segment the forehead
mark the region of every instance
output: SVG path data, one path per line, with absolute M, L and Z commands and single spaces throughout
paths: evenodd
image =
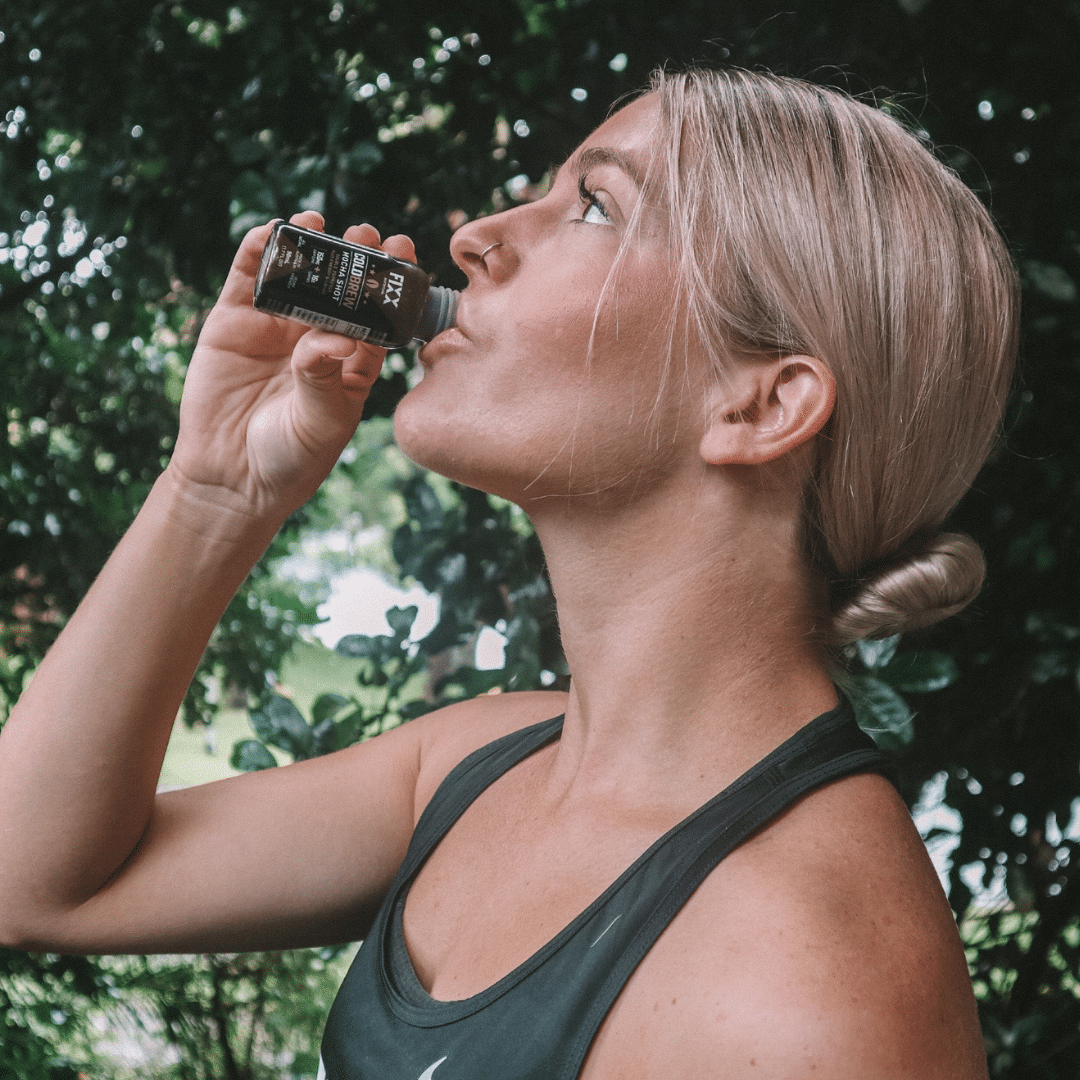
M 610 163 L 622 168 L 639 187 L 644 187 L 648 176 L 653 172 L 652 165 L 660 144 L 660 109 L 656 94 L 647 94 L 625 106 L 606 120 L 572 154 L 568 163 L 573 168 L 587 167 L 603 163 Z

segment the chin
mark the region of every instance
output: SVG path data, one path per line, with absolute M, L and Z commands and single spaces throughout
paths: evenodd
M 394 438 L 398 448 L 415 464 L 470 486 L 480 486 L 473 475 L 479 442 L 463 419 L 468 407 L 458 410 L 423 389 L 426 383 L 422 382 L 406 394 L 398 404 L 393 417 Z
M 422 400 L 422 382 L 407 393 L 396 406 L 393 416 L 393 434 L 398 448 L 411 460 L 425 468 L 434 468 L 429 460 L 436 445 L 445 441 L 449 433 L 446 413 L 432 418 L 429 410 L 425 409 Z
M 441 409 L 433 415 L 416 391 L 418 386 L 399 402 L 393 418 L 395 440 L 399 449 L 415 464 L 464 485 L 522 504 L 522 487 L 527 487 L 527 481 L 515 482 L 518 473 L 524 471 L 514 466 L 514 454 L 508 446 L 501 442 L 490 424 L 486 422 L 479 431 L 449 411 Z

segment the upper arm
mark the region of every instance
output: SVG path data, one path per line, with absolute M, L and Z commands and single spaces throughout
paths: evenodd
M 756 1049 L 758 1062 L 775 1061 L 778 1075 L 813 1075 L 864 1080 L 986 1080 L 986 1061 L 966 962 L 953 916 L 923 844 L 894 788 L 881 777 L 866 775 L 839 782 L 812 795 L 760 837 L 760 850 L 748 849 L 744 863 L 732 862 L 735 872 L 763 868 L 761 901 L 746 922 L 757 927 L 756 965 L 743 967 L 744 1030 Z M 760 1080 L 760 1068 L 747 1071 Z
M 12 944 L 25 949 L 87 953 L 233 951 L 288 948 L 357 940 L 366 932 L 405 855 L 419 813 L 448 771 L 472 750 L 514 728 L 551 714 L 551 695 L 520 694 L 460 703 L 413 721 L 350 748 L 314 759 L 157 795 L 145 834 L 123 865 L 104 886 L 79 905 L 53 911 L 41 904 L 33 926 Z
M 407 725 L 345 750 L 312 760 L 157 795 L 147 828 L 132 854 L 105 885 L 76 908 L 42 914 L 22 947 L 74 952 L 234 951 L 293 947 L 359 938 L 406 851 L 413 823 L 413 801 L 420 760 L 421 732 Z

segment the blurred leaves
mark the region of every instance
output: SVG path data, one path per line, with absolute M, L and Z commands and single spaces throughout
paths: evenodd
M 858 722 L 883 749 L 899 751 L 914 739 L 913 714 L 903 694 L 929 694 L 943 689 L 959 679 L 957 664 L 947 653 L 930 650 L 896 652 L 901 637 L 894 636 L 884 639 L 858 641 L 849 651 L 852 668 L 844 685 L 852 698 Z M 857 663 L 866 673 L 854 671 Z
M 230 756 L 230 765 L 237 770 L 247 772 L 276 767 L 277 761 L 273 755 L 262 742 L 252 739 L 237 742 L 234 746 Z
M 851 679 L 856 717 L 861 727 L 870 734 L 883 749 L 895 750 L 911 742 L 914 734 L 911 711 L 904 699 L 889 684 L 870 676 L 855 676 Z

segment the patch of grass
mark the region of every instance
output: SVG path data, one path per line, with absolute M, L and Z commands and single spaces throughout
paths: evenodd
M 173 729 L 159 779 L 159 787 L 180 787 L 209 782 L 237 774 L 228 761 L 234 741 L 252 736 L 245 711 L 238 709 L 220 710 L 210 729 L 188 729 L 178 717 Z
M 341 656 L 315 639 L 311 642 L 301 641 L 296 647 L 290 657 L 283 666 L 282 681 L 287 694 L 305 716 L 310 716 L 310 708 L 315 699 L 322 694 L 334 692 L 346 695 L 357 694 L 359 690 L 355 678 L 359 662 Z

